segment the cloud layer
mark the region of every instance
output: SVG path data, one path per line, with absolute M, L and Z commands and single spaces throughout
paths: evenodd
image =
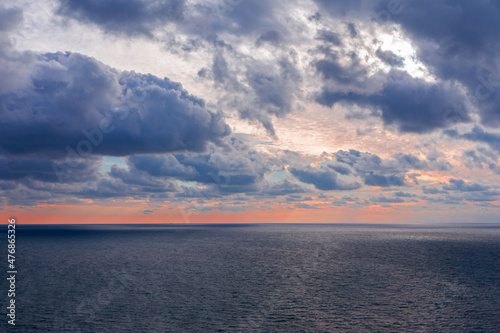
M 109 2 L 58 0 L 42 23 L 33 23 L 33 7 L 7 7 L 0 7 L 0 180 L 1 198 L 7 205 L 82 204 L 88 200 L 140 200 L 142 215 L 155 215 L 155 206 L 184 207 L 198 211 L 234 211 L 271 208 L 316 210 L 342 207 L 355 208 L 363 207 L 446 210 L 449 205 L 473 205 L 485 210 L 498 208 L 500 138 L 499 5 L 494 1 L 331 1 L 242 1 L 238 0 L 188 1 L 181 0 L 153 1 L 133 0 Z M 152 50 L 170 65 L 152 74 L 126 71 L 93 55 L 109 43 L 109 54 L 125 44 L 140 55 L 140 61 L 149 63 Z M 64 37 L 64 31 L 95 34 L 96 46 L 82 45 L 73 34 L 74 44 L 61 42 L 63 49 L 32 51 L 22 34 L 28 29 L 42 29 L 44 24 L 54 32 L 46 39 Z M 189 90 L 158 72 L 187 79 Z M 300 141 L 307 141 L 316 153 L 304 150 Z

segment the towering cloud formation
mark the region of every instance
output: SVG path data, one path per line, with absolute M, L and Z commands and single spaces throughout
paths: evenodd
M 219 115 L 206 109 L 203 101 L 188 94 L 180 85 L 169 80 L 130 72 L 119 72 L 93 59 L 78 54 L 66 53 L 38 55 L 31 65 L 33 69 L 29 80 L 26 85 L 1 95 L 0 123 L 3 138 L 0 144 L 0 150 L 5 153 L 14 154 L 41 153 L 55 155 L 66 155 L 68 145 L 76 149 L 81 141 L 86 138 L 93 144 L 92 148 L 87 144 L 79 149 L 103 155 L 116 155 L 121 156 L 138 153 L 165 152 L 188 150 L 202 151 L 208 141 L 216 141 L 229 134 L 229 128 L 223 121 Z

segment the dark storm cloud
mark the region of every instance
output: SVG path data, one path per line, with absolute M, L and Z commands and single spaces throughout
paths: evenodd
M 362 92 L 358 89 L 339 89 L 325 88 L 316 101 L 329 106 L 341 101 L 381 109 L 384 122 L 389 125 L 394 124 L 400 131 L 422 133 L 449 126 L 458 122 L 470 122 L 469 111 L 463 107 L 468 99 L 479 111 L 483 125 L 491 127 L 500 126 L 500 74 L 498 67 L 500 46 L 498 42 L 500 35 L 500 4 L 495 1 L 484 0 L 473 2 L 465 0 L 453 1 L 446 0 L 442 1 L 425 0 L 421 1 L 378 1 L 366 3 L 362 6 L 357 2 L 347 4 L 319 0 L 317 1 L 332 17 L 347 16 L 365 19 L 372 17 L 381 25 L 397 23 L 418 48 L 418 59 L 423 62 L 437 79 L 436 83 L 427 83 L 408 77 L 396 82 L 389 78 L 382 91 Z M 352 71 L 350 67 L 326 59 L 316 62 L 317 69 L 325 79 L 333 79 L 346 85 L 360 82 L 359 71 Z M 389 51 L 378 49 L 375 55 L 387 64 L 396 67 L 403 65 L 403 60 Z M 455 81 L 466 91 L 463 97 Z M 403 105 L 402 101 L 408 101 L 408 105 Z M 377 79 L 387 80 L 381 77 Z M 424 119 L 428 119 L 428 125 Z
M 183 0 L 150 1 L 142 0 L 114 0 L 110 1 L 84 0 L 59 0 L 58 14 L 67 17 L 72 18 L 84 23 L 92 23 L 97 25 L 107 32 L 131 35 L 144 35 L 152 37 L 154 31 L 171 23 L 177 24 L 179 29 L 190 34 L 204 38 L 209 38 L 216 34 L 227 32 L 241 36 L 251 34 L 267 26 L 276 25 L 276 20 L 273 19 L 273 12 L 278 3 L 260 0 L 249 1 L 237 0 L 223 0 L 212 2 L 200 2 L 188 4 Z
M 155 1 L 131 0 L 113 0 L 109 1 L 89 0 L 60 0 L 57 13 L 80 21 L 86 23 L 94 23 L 101 27 L 104 31 L 116 33 L 123 33 L 129 35 L 143 35 L 152 36 L 152 32 L 160 25 L 164 25 L 170 22 L 180 20 L 183 16 L 185 8 L 185 0 L 179 0 Z
M 367 73 L 367 69 L 359 64 L 359 60 L 355 54 L 351 54 L 349 57 L 349 64 L 342 64 L 339 53 L 327 51 L 327 53 L 324 59 L 317 60 L 313 62 L 317 72 L 326 80 L 332 80 L 337 83 L 349 85 L 356 84 L 354 85 L 360 84 L 366 80 Z
M 311 167 L 299 168 L 292 167 L 289 170 L 290 173 L 302 182 L 312 184 L 318 189 L 323 190 L 352 190 L 357 189 L 362 186 L 356 182 L 348 182 L 343 180 L 338 177 L 336 172 L 330 168 L 323 165 L 316 168 Z
M 470 96 L 475 100 L 482 118 L 483 124 L 490 126 L 500 126 L 500 73 L 498 69 L 498 56 L 500 49 L 498 42 L 500 35 L 500 2 L 492 0 L 482 0 L 476 1 L 458 0 L 454 1 L 448 0 L 443 1 L 423 0 L 421 1 L 406 1 L 403 9 L 396 15 L 390 16 L 390 22 L 399 23 L 405 31 L 419 47 L 419 57 L 431 70 L 438 77 L 443 80 L 457 80 L 467 88 Z M 384 9 L 385 3 L 381 1 L 378 9 Z
M 385 83 L 381 91 L 371 94 L 353 91 L 349 92 L 331 91 L 325 90 L 317 97 L 317 101 L 323 105 L 332 106 L 337 103 L 342 102 L 356 104 L 362 107 L 371 108 L 374 113 L 378 107 L 382 112 L 381 117 L 386 125 L 395 125 L 400 131 L 422 133 L 449 126 L 456 122 L 462 122 L 471 120 L 464 109 L 464 98 L 455 86 L 433 83 L 429 83 L 421 79 L 417 79 L 400 72 L 393 72 L 391 80 Z M 346 83 L 352 80 L 350 72 L 346 72 L 346 77 L 342 80 L 347 80 Z M 329 71 L 338 78 L 339 72 L 333 68 Z M 450 122 L 450 115 L 456 114 L 461 116 Z
M 122 156 L 138 153 L 152 153 L 187 150 L 202 151 L 209 141 L 216 141 L 229 134 L 230 130 L 219 115 L 205 109 L 203 101 L 190 95 L 177 83 L 150 75 L 137 74 L 133 72 L 119 72 L 91 58 L 72 53 L 40 54 L 31 74 L 31 82 L 21 89 L 0 95 L 0 125 L 1 133 L 0 152 L 16 155 L 32 153 L 40 153 L 57 156 L 72 154 L 86 155 L 90 152 L 95 154 Z

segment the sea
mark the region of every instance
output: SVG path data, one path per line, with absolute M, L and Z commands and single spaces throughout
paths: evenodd
M 0 245 L 4 256 L 2 267 L 4 277 L 0 281 L 0 300 L 3 316 L 0 330 L 5 332 L 322 332 L 500 332 L 500 226 L 493 224 L 408 225 L 324 224 L 226 224 L 222 225 L 167 224 L 163 225 L 16 225 L 16 326 L 7 324 L 7 228 L 2 226 Z

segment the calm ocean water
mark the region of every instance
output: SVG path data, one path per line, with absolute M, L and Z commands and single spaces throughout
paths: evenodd
M 337 225 L 254 225 L 202 226 L 198 225 L 124 226 L 17 226 L 17 325 L 8 331 L 26 332 L 500 332 L 500 227 L 473 227 L 465 225 L 452 227 Z M 6 328 L 7 282 L 2 277 L 0 303 L 4 311 L 2 327 Z M 2 230 L 0 245 L 6 254 L 6 230 Z

